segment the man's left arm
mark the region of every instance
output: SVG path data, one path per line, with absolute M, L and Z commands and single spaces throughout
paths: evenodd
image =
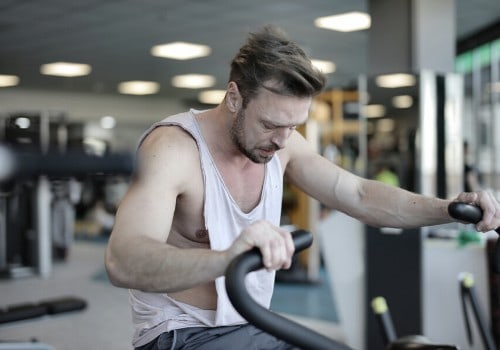
M 303 137 L 295 132 L 291 137 L 287 150 L 287 161 L 285 173 L 287 180 L 328 207 L 341 211 L 369 225 L 381 227 L 393 227 L 408 228 L 435 225 L 455 221 L 448 213 L 448 205 L 453 201 L 422 195 L 384 184 L 378 181 L 365 179 L 343 169 L 314 152 Z M 471 193 L 462 193 L 455 200 L 480 206 L 483 210 L 483 218 L 477 225 L 477 229 L 481 231 L 488 231 L 500 226 L 500 205 L 491 193 L 483 191 Z

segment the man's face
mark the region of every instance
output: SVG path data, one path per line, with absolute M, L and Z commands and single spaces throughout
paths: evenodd
M 297 126 L 306 122 L 312 98 L 308 97 L 304 98 L 284 96 L 276 94 L 265 89 L 261 89 L 257 95 L 249 101 L 245 109 L 242 108 L 238 111 L 231 129 L 231 135 L 233 142 L 239 150 L 243 154 L 255 163 L 266 163 L 271 160 L 275 152 L 285 147 L 288 139 Z

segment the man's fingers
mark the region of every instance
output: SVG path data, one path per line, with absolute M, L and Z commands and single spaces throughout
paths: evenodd
M 295 251 L 295 247 L 293 241 L 291 233 L 287 231 L 283 231 L 282 235 L 284 239 L 284 244 L 285 254 L 287 258 L 285 263 L 283 266 L 283 268 L 287 269 L 291 267 L 292 262 L 292 258 Z
M 269 270 L 275 270 L 283 268 L 289 268 L 291 265 L 292 258 L 294 251 L 294 246 L 293 241 L 289 232 L 279 229 L 278 232 L 270 237 L 268 235 L 267 240 L 261 242 L 259 247 L 261 251 L 265 268 Z
M 476 204 L 478 205 L 480 203 L 477 203 L 478 199 L 478 194 L 474 192 L 463 192 L 457 197 L 457 201 L 462 202 L 469 204 Z
M 482 218 L 476 225 L 476 230 L 483 232 L 494 230 L 500 225 L 500 205 L 491 191 L 480 191 L 480 192 L 462 193 L 457 197 L 457 201 L 475 205 L 479 206 L 483 212 Z
M 272 269 L 272 254 L 270 246 L 267 244 L 265 244 L 259 247 L 263 258 L 263 263 L 265 268 L 269 270 L 270 269 Z
M 482 220 L 478 223 L 477 227 L 482 231 L 488 231 L 497 229 L 500 225 L 500 209 L 499 204 L 496 199 L 492 192 L 486 191 L 482 192 L 482 196 L 480 200 L 480 204 L 483 209 L 483 215 Z
M 295 249 L 291 234 L 290 232 L 279 227 L 274 226 L 266 221 L 259 221 L 246 228 L 241 234 L 237 241 L 246 246 L 259 248 L 262 255 L 262 261 L 265 268 L 270 271 L 290 267 Z

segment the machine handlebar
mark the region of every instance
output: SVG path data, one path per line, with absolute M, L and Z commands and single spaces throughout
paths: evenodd
M 474 224 L 477 224 L 482 219 L 483 213 L 482 209 L 478 206 L 461 202 L 452 202 L 448 207 L 448 211 L 451 216 L 456 219 Z M 493 264 L 493 268 L 496 273 L 500 273 L 500 239 L 498 239 L 496 245 L 494 253 Z M 496 232 L 500 235 L 500 227 L 496 228 Z
M 117 174 L 128 175 L 132 173 L 134 169 L 134 159 L 131 154 L 123 153 L 116 153 L 103 156 L 90 155 L 82 151 L 68 151 L 64 153 L 56 152 L 51 152 L 44 154 L 37 152 L 26 152 L 16 151 L 12 148 L 1 145 L 0 150 L 0 183 L 12 180 L 21 177 L 32 177 L 40 175 L 46 175 L 50 177 L 58 177 L 77 176 L 91 174 Z
M 250 323 L 266 332 L 271 334 L 287 342 L 300 348 L 314 350 L 318 349 L 339 350 L 348 350 L 350 348 L 314 331 L 266 309 L 256 302 L 251 297 L 245 287 L 245 276 L 250 272 L 263 268 L 262 256 L 257 247 L 238 256 L 231 262 L 226 271 L 226 277 L 225 281 L 227 293 L 231 302 L 237 311 Z M 292 236 L 295 246 L 295 251 L 297 252 L 307 248 L 312 244 L 313 238 L 311 233 L 303 230 L 293 231 Z

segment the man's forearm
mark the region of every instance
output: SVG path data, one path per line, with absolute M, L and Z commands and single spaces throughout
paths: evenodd
M 360 206 L 361 210 L 359 219 L 370 225 L 381 227 L 393 227 L 408 228 L 426 226 L 441 224 L 452 221 L 447 211 L 449 201 L 413 193 L 396 187 L 385 185 L 377 181 L 367 180 L 363 184 L 360 196 Z
M 126 243 L 122 242 L 109 246 L 106 255 L 106 267 L 112 283 L 119 287 L 137 289 L 150 292 L 175 292 L 190 288 L 197 285 L 211 281 L 223 274 L 229 262 L 227 253 L 205 249 L 181 249 L 152 240 L 145 237 L 137 237 Z

